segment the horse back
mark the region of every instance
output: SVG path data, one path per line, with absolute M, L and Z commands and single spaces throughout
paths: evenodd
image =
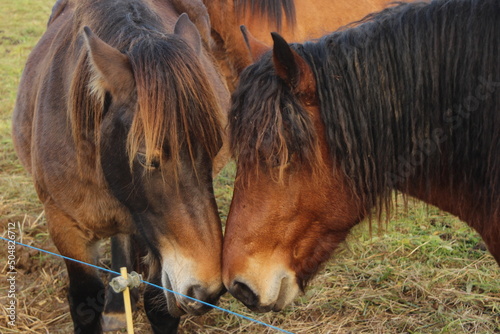
M 393 1 L 387 0 L 360 0 L 355 2 L 348 0 L 317 0 L 313 1 L 307 0 L 295 0 L 296 15 L 296 19 L 293 24 L 285 22 L 280 30 L 274 23 L 267 22 L 257 15 L 248 12 L 239 24 L 245 24 L 257 39 L 269 45 L 273 44 L 270 31 L 278 31 L 289 43 L 300 42 L 321 37 L 332 32 L 345 25 L 358 21 L 370 13 L 382 10 Z
M 50 75 L 49 70 L 53 70 L 55 50 L 66 38 L 64 32 L 71 28 L 70 19 L 70 8 L 66 7 L 64 13 L 59 13 L 57 18 L 50 22 L 50 25 L 30 54 L 26 63 L 19 85 L 12 122 L 12 134 L 14 145 L 22 164 L 31 174 L 33 171 L 32 149 L 34 149 L 32 142 L 37 139 L 32 136 L 37 127 L 35 123 L 38 118 L 38 112 L 40 112 L 40 106 L 46 104 L 43 100 L 47 97 L 43 93 L 43 89 L 44 85 L 50 84 Z M 65 94 L 55 94 L 55 96 L 62 96 Z

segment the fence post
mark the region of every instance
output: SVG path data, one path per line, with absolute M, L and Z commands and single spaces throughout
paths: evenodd
M 130 334 L 134 334 L 132 313 L 130 297 L 130 290 L 128 286 L 127 286 L 123 292 L 123 295 L 125 308 L 127 327 L 127 333 Z M 127 268 L 125 267 L 120 267 L 120 272 L 123 278 L 127 281 L 128 281 L 128 277 Z

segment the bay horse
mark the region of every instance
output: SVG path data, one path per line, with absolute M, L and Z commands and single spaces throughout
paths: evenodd
M 20 83 L 13 119 L 13 141 L 21 162 L 32 175 L 37 193 L 43 205 L 51 238 L 62 255 L 88 263 L 96 263 L 99 240 L 115 236 L 113 260 L 118 259 L 130 268 L 134 244 L 145 251 L 150 282 L 209 303 L 215 303 L 225 290 L 221 278 L 222 230 L 212 186 L 212 163 L 222 144 L 221 120 L 229 102 L 229 95 L 223 79 L 207 49 L 208 42 L 186 14 L 178 11 L 179 2 L 136 0 L 60 0 L 55 5 L 46 31 L 29 56 Z M 102 333 L 102 308 L 112 314 L 117 306 L 105 299 L 105 289 L 96 269 L 65 259 L 69 280 L 68 299 L 75 333 Z M 181 314 L 186 314 L 201 315 L 210 308 L 187 298 L 147 286 L 144 293 L 144 305 L 154 333 L 176 333 Z M 210 21 L 206 14 L 194 21 L 200 24 Z
M 241 35 L 240 26 L 244 24 L 256 39 L 267 45 L 272 45 L 270 31 L 278 31 L 288 42 L 302 42 L 308 39 L 318 38 L 337 29 L 341 26 L 360 19 L 372 12 L 382 10 L 391 0 L 361 0 L 355 1 L 343 0 L 209 0 L 203 0 L 210 16 L 212 36 L 215 42 L 214 53 L 226 77 L 229 88 L 233 90 L 241 71 L 254 61 Z
M 391 195 L 394 190 L 427 202 L 455 215 L 475 229 L 480 234 L 494 258 L 500 263 L 500 2 L 496 0 L 436 0 L 429 3 L 400 4 L 370 16 L 359 26 L 332 33 L 315 42 L 289 45 L 279 34 L 273 33 L 273 49 L 243 72 L 237 90 L 233 93 L 229 121 L 231 151 L 237 161 L 237 174 L 223 245 L 223 281 L 229 292 L 255 312 L 279 311 L 292 301 L 346 237 L 352 227 L 366 218 L 391 209 Z

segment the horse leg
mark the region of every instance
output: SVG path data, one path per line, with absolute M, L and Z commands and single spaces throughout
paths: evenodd
M 101 321 L 101 314 L 104 306 L 105 296 L 105 287 L 95 272 L 91 272 L 84 266 L 71 261 L 66 261 L 66 264 L 70 280 L 70 284 L 68 294 L 68 299 L 70 306 L 70 310 L 74 325 L 74 334 L 98 334 L 102 333 Z
M 167 303 L 165 295 L 163 291 L 150 285 L 147 285 L 144 294 L 144 306 L 154 334 L 176 334 L 180 319 L 169 314 L 166 307 Z M 152 276 L 151 283 L 161 286 L 160 274 L 158 272 L 156 275 Z
M 97 271 L 91 267 L 80 263 L 65 259 L 69 280 L 68 299 L 70 307 L 70 311 L 74 325 L 74 334 L 95 334 L 102 333 L 100 320 L 102 311 L 104 306 L 105 292 L 104 286 L 98 275 Z M 92 263 L 95 257 L 96 242 L 89 239 L 76 221 L 71 218 L 55 206 L 46 202 L 45 207 L 45 212 L 49 228 L 50 234 L 55 245 L 61 254 L 67 257 L 84 262 Z
M 122 293 L 115 293 L 109 284 L 106 291 L 106 301 L 102 318 L 103 331 L 110 331 L 119 330 L 126 327 L 126 320 L 123 297 Z M 120 272 L 120 267 L 126 267 L 129 273 L 133 270 L 137 270 L 135 267 L 134 241 L 131 235 L 120 234 L 111 238 L 112 271 Z M 137 288 L 135 288 L 130 291 L 132 308 L 134 311 L 139 294 Z

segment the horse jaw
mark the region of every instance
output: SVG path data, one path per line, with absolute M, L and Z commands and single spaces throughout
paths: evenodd
M 167 302 L 167 309 L 170 314 L 171 315 L 175 317 L 179 317 L 185 314 L 186 312 L 181 309 L 178 304 L 176 300 L 176 295 L 171 292 L 170 291 L 176 291 L 172 286 L 171 282 L 166 272 L 162 270 L 162 276 L 161 278 L 162 282 L 162 286 L 166 289 L 171 290 L 169 291 L 164 290 L 164 292 Z

